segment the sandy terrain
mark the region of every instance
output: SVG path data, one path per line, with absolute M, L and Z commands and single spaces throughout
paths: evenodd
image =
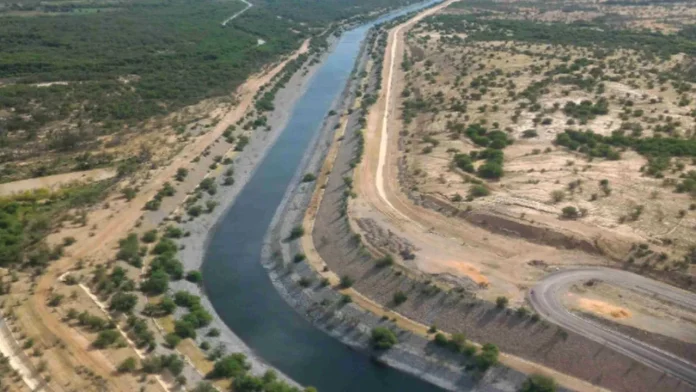
M 6 196 L 38 189 L 45 188 L 53 191 L 64 185 L 76 182 L 82 183 L 105 180 L 116 176 L 116 170 L 109 168 L 104 168 L 78 172 L 73 172 L 43 177 L 34 178 L 0 184 L 0 196 Z
M 576 285 L 564 299 L 569 309 L 591 313 L 618 323 L 671 337 L 690 343 L 696 341 L 696 316 L 679 307 L 671 306 L 658 299 L 628 290 L 623 290 L 608 284 L 600 282 L 592 282 L 592 284 Z

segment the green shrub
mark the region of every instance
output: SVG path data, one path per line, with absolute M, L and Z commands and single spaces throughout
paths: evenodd
M 486 186 L 482 185 L 473 185 L 469 190 L 469 196 L 472 198 L 484 197 L 490 195 L 490 191 Z
M 123 373 L 130 373 L 136 370 L 137 368 L 137 360 L 133 357 L 129 357 L 122 361 L 118 368 L 117 367 L 118 372 Z
M 434 337 L 434 343 L 439 346 L 442 347 L 447 347 L 449 342 L 446 336 L 442 333 L 437 333 Z
M 121 337 L 120 333 L 114 329 L 104 330 L 100 331 L 95 341 L 93 342 L 93 346 L 98 349 L 103 349 L 117 342 Z
M 353 278 L 348 275 L 343 275 L 340 280 L 340 286 L 342 289 L 346 289 L 351 287 L 354 283 L 354 282 Z
M 181 341 L 181 337 L 174 333 L 170 333 L 166 335 L 165 335 L 164 339 L 167 346 L 171 349 L 175 349 L 177 346 Z
M 251 365 L 249 364 L 245 355 L 240 353 L 237 353 L 228 355 L 216 361 L 213 368 L 205 377 L 209 379 L 222 379 L 239 377 L 247 373 L 251 369 Z
M 487 343 L 483 345 L 480 353 L 474 357 L 474 361 L 476 365 L 479 370 L 484 371 L 494 365 L 498 363 L 499 350 L 496 346 L 490 343 Z
M 538 132 L 534 129 L 528 129 L 523 132 L 522 135 L 523 138 L 533 138 L 538 137 Z
M 189 271 L 186 275 L 186 280 L 193 283 L 199 284 L 202 282 L 203 278 L 201 273 L 202 272 L 193 270 L 194 271 Z
M 533 374 L 528 377 L 522 385 L 519 392 L 557 392 L 557 385 L 554 379 L 549 377 L 537 374 Z
M 371 336 L 371 340 L 373 348 L 380 350 L 385 350 L 389 349 L 399 342 L 395 334 L 390 329 L 382 327 L 376 327 L 372 329 Z
M 568 219 L 577 219 L 580 215 L 580 214 L 576 207 L 572 206 L 567 206 L 562 209 L 562 214 L 563 218 Z
M 137 303 L 138 300 L 136 295 L 122 292 L 118 292 L 111 297 L 109 309 L 114 311 L 127 313 L 131 312 Z
M 378 259 L 377 258 L 376 264 L 377 268 L 382 268 L 390 266 L 394 264 L 394 260 L 392 256 L 393 255 L 388 254 L 383 257 Z
M 405 302 L 408 298 L 406 294 L 401 291 L 398 291 L 394 293 L 393 298 L 393 302 L 395 306 L 397 306 Z
M 292 240 L 302 237 L 305 233 L 305 232 L 304 228 L 300 225 L 292 228 L 291 233 L 290 231 L 289 239 Z
M 157 239 L 157 231 L 153 229 L 146 232 L 142 235 L 141 240 L 146 243 L 154 243 Z

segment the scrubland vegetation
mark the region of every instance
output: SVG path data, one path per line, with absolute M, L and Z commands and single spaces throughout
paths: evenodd
M 696 80 L 696 27 L 677 23 L 676 11 L 691 13 L 693 8 L 685 5 L 658 7 L 659 12 L 676 14 L 673 29 L 641 29 L 631 23 L 633 15 L 619 5 L 592 5 L 564 8 L 558 3 L 546 3 L 524 10 L 506 1 L 458 2 L 443 13 L 426 19 L 406 35 L 408 48 L 400 65 L 407 75 L 401 95 L 407 175 L 404 180 L 412 193 L 446 195 L 449 200 L 469 210 L 479 205 L 500 209 L 497 202 L 514 203 L 521 219 L 532 223 L 539 214 L 553 213 L 559 221 L 576 220 L 614 231 L 618 225 L 630 225 L 645 241 L 659 244 L 653 254 L 664 253 L 667 257 L 648 257 L 640 262 L 652 269 L 689 272 L 693 243 L 690 207 L 696 194 L 694 183 L 696 168 L 696 112 L 692 108 L 692 97 Z M 609 9 L 621 12 L 625 19 L 597 17 L 590 9 L 602 13 Z M 628 252 L 615 257 L 628 261 Z M 658 197 L 669 194 L 669 203 Z M 644 192 L 632 186 L 639 183 Z M 547 204 L 540 211 L 537 203 Z M 646 201 L 645 194 L 654 195 Z

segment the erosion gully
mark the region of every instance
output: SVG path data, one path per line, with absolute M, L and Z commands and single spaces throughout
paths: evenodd
M 376 365 L 367 354 L 352 350 L 313 326 L 286 302 L 275 289 L 260 261 L 263 242 L 274 215 L 313 138 L 319 130 L 333 103 L 345 88 L 369 28 L 378 23 L 383 22 L 431 5 L 432 1 L 399 10 L 343 33 L 337 44 L 311 80 L 303 96 L 297 101 L 287 125 L 254 174 L 212 232 L 209 239 L 202 269 L 206 294 L 223 321 L 253 350 L 264 360 L 303 385 L 313 385 L 323 392 L 344 391 L 376 392 L 441 391 L 437 387 L 394 369 Z

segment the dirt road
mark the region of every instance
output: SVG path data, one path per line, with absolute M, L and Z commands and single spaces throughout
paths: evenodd
M 246 4 L 246 7 L 223 21 L 221 24 L 224 28 L 228 23 L 238 17 L 249 9 L 254 5 L 245 0 L 239 0 Z
M 587 337 L 663 372 L 670 374 L 696 386 L 696 365 L 676 356 L 608 328 L 569 312 L 560 301 L 561 296 L 567 292 L 571 285 L 595 279 L 604 281 L 633 290 L 645 293 L 652 297 L 660 298 L 667 302 L 696 311 L 696 295 L 666 284 L 655 281 L 629 272 L 612 269 L 596 268 L 581 268 L 561 271 L 550 275 L 536 285 L 528 297 L 533 306 L 542 316 L 563 327 Z

